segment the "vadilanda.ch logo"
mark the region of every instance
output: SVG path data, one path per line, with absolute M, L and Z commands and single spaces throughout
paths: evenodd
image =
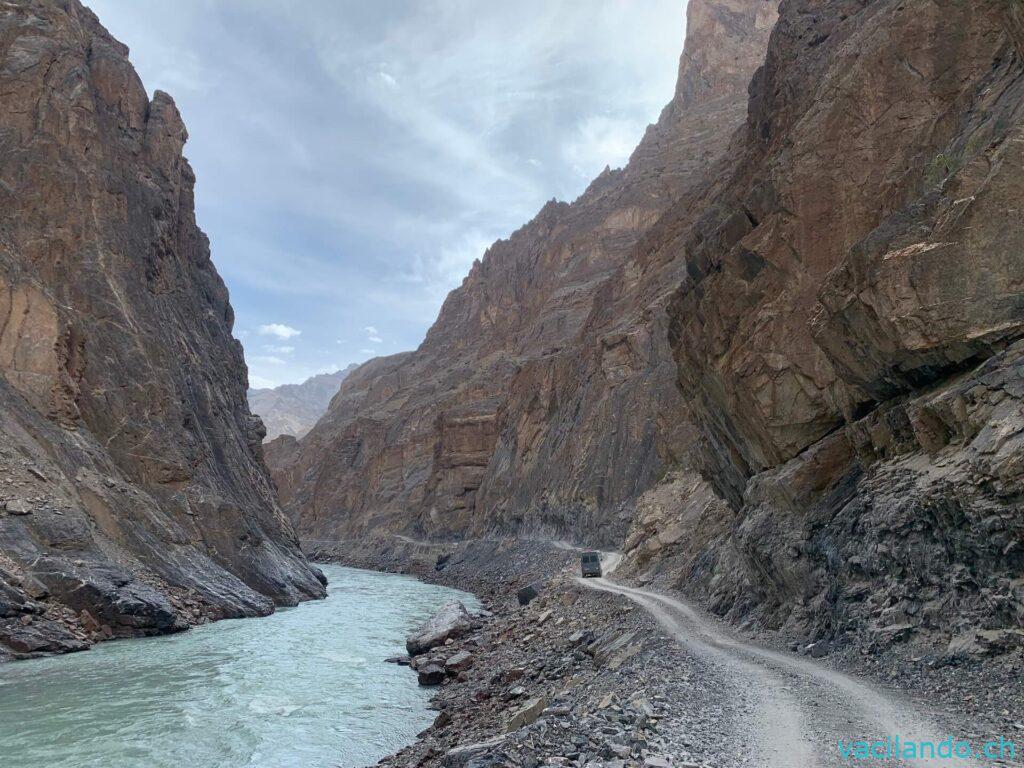
M 847 741 L 839 740 L 838 747 L 841 756 L 847 760 L 863 760 L 960 759 L 1011 760 L 1016 759 L 1016 746 L 1014 742 L 1001 736 L 997 739 L 985 742 L 976 749 L 973 743 L 967 740 L 958 740 L 951 736 L 939 742 L 905 739 L 897 735 L 881 740 L 855 740 Z

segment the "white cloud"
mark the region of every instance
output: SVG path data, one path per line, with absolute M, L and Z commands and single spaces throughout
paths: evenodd
M 272 354 L 289 355 L 295 351 L 295 347 L 287 345 L 278 346 L 272 345 L 266 345 L 262 348 L 267 352 Z
M 250 372 L 249 377 L 249 386 L 252 388 L 261 389 L 272 388 L 277 385 L 273 380 L 254 374 Z
M 551 198 L 573 199 L 606 164 L 619 165 L 671 96 L 683 33 L 684 3 L 677 0 L 491 3 L 486 0 L 424 0 L 418 3 L 366 3 L 362 0 L 306 0 L 302 3 L 212 3 L 208 0 L 86 0 L 108 28 L 128 45 L 147 89 L 171 89 L 190 131 L 188 154 L 198 176 L 197 215 L 214 244 L 214 259 L 231 292 L 240 340 L 248 334 L 249 354 L 286 361 L 285 365 L 250 360 L 256 378 L 276 384 L 302 380 L 323 364 L 416 347 L 446 296 L 490 243 L 522 226 Z M 387 324 L 386 330 L 358 325 L 371 317 Z M 259 78 L 252 77 L 252 61 L 264 62 Z
M 278 323 L 261 325 L 257 331 L 262 335 L 267 335 L 274 336 L 278 338 L 286 340 L 301 334 L 301 331 L 292 327 Z
M 265 365 L 285 365 L 287 361 L 275 356 L 255 356 L 251 359 L 253 363 L 257 363 Z
M 623 166 L 643 135 L 645 124 L 634 119 L 615 118 L 604 116 L 594 116 L 586 119 L 578 126 L 576 134 L 564 145 L 563 154 L 576 173 L 589 179 L 598 174 L 607 166 L 614 168 Z

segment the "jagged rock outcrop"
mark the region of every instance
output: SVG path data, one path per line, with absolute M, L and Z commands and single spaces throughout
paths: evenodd
M 287 384 L 272 388 L 248 389 L 248 401 L 252 412 L 260 417 L 266 428 L 265 442 L 273 440 L 282 435 L 288 435 L 299 438 L 305 435 L 324 414 L 343 381 L 358 365 L 352 364 L 343 370 L 313 376 L 299 384 Z
M 239 344 L 230 336 L 233 317 L 226 290 L 210 260 L 209 244 L 193 218 L 193 172 L 181 154 L 187 133 L 171 97 L 158 91 L 150 101 L 128 59 L 128 53 L 77 0 L 23 1 L 0 10 L 0 655 L 77 649 L 103 637 L 167 632 L 207 618 L 266 614 L 275 606 L 324 595 L 322 586 L 297 547 L 292 528 L 278 507 L 261 455 L 262 425 L 245 404 L 246 371 Z
M 551 202 L 528 224 L 507 239 L 494 244 L 447 300 L 418 351 L 368 362 L 347 379 L 324 418 L 301 442 L 283 438 L 269 446 L 268 457 L 282 498 L 305 539 L 334 539 L 387 530 L 422 536 L 464 536 L 498 531 L 621 540 L 630 517 L 629 502 L 692 449 L 695 433 L 688 423 L 667 338 L 664 296 L 682 279 L 682 264 L 667 262 L 641 282 L 633 254 L 641 238 L 674 202 L 697 200 L 711 182 L 734 130 L 744 122 L 749 78 L 762 61 L 777 4 L 770 0 L 692 0 L 676 95 L 622 170 L 604 172 L 574 204 Z
M 669 331 L 684 395 L 713 460 L 679 476 L 642 499 L 625 566 L 649 577 L 665 573 L 734 618 L 758 617 L 768 624 L 821 640 L 859 638 L 881 646 L 940 629 L 939 639 L 967 628 L 996 632 L 1024 625 L 1024 512 L 1022 508 L 1024 274 L 1024 51 L 1019 3 L 994 0 L 958 3 L 785 0 L 764 68 L 754 80 L 748 124 L 731 149 L 736 169 L 695 221 L 691 210 L 669 211 L 651 236 L 650 260 L 685 260 L 689 273 L 669 307 Z M 649 543 L 681 525 L 688 533 L 657 549 Z

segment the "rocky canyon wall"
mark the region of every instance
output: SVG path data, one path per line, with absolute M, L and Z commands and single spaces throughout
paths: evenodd
M 1021 468 L 1024 235 L 1024 24 L 1019 0 L 785 0 L 781 2 L 692 0 L 677 93 L 623 170 L 603 173 L 573 205 L 552 202 L 510 239 L 496 243 L 451 295 L 419 350 L 366 364 L 345 383 L 327 415 L 303 441 L 276 440 L 268 451 L 283 500 L 305 539 L 336 539 L 384 531 L 438 537 L 507 533 L 564 537 L 625 548 L 624 571 L 641 580 L 667 580 L 737 621 L 755 621 L 814 641 L 886 644 L 923 636 L 972 653 L 990 653 L 1024 641 L 1024 523 Z
M 639 501 L 635 527 L 627 542 L 627 567 L 643 578 L 669 578 L 738 621 L 752 618 L 823 644 L 856 639 L 872 647 L 918 638 L 947 642 L 951 653 L 985 654 L 1012 648 L 1024 639 L 1024 523 L 1021 468 L 1024 239 L 1024 66 L 1019 3 L 998 0 L 958 3 L 785 0 L 764 67 L 753 82 L 748 124 L 729 150 L 736 167 L 694 224 L 690 210 L 668 212 L 649 251 L 651 261 L 686 261 L 688 273 L 669 305 L 669 333 L 684 397 L 713 462 L 678 472 Z
M 227 292 L 210 259 L 209 243 L 194 219 L 192 170 L 182 154 L 187 133 L 172 99 L 159 91 L 150 99 L 128 60 L 128 53 L 77 0 L 25 1 L 0 7 L 0 533 L 0 656 L 82 648 L 102 637 L 167 632 L 207 618 L 266 614 L 276 605 L 324 595 L 316 574 L 299 552 L 292 527 L 278 507 L 262 453 L 263 426 L 246 405 L 246 372 L 240 345 L 230 336 L 233 318 Z
M 668 337 L 665 299 L 683 276 L 682 262 L 664 263 L 642 275 L 633 253 L 646 232 L 672 204 L 694 205 L 716 181 L 732 133 L 744 122 L 749 80 L 764 58 L 768 35 L 776 20 L 776 3 L 768 0 L 694 0 L 689 4 L 687 31 L 675 95 L 622 170 L 606 170 L 574 204 L 551 202 L 525 227 L 492 246 L 448 299 L 418 351 L 369 362 L 347 379 L 325 418 L 300 442 L 285 437 L 268 444 L 268 458 L 286 506 L 306 539 L 336 539 L 383 531 L 442 537 L 509 533 L 558 536 L 616 543 L 626 534 L 634 498 L 692 451 L 695 437 L 679 387 Z
M 286 384 L 273 388 L 249 389 L 247 395 L 250 408 L 263 422 L 267 433 L 263 441 L 272 440 L 282 435 L 302 437 L 310 430 L 325 412 L 345 377 L 359 366 L 353 363 L 343 370 L 316 375 L 299 384 Z

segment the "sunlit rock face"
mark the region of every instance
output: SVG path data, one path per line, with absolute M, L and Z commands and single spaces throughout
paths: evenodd
M 99 637 L 168 631 L 204 617 L 252 615 L 324 593 L 296 545 L 294 533 L 277 505 L 261 452 L 262 425 L 246 405 L 246 372 L 239 344 L 230 336 L 233 317 L 226 290 L 210 260 L 209 244 L 193 218 L 193 172 L 182 155 L 187 133 L 172 99 L 159 91 L 150 100 L 128 60 L 128 53 L 78 1 L 8 3 L 0 12 L 0 412 L 0 643 L 23 653 L 88 643 Z
M 450 295 L 421 347 L 414 352 L 370 362 L 351 375 L 319 424 L 300 442 L 284 438 L 269 445 L 268 456 L 284 502 L 304 538 L 329 539 L 382 531 L 402 531 L 431 536 L 470 535 L 495 531 L 589 536 L 611 542 L 625 535 L 633 499 L 691 451 L 695 437 L 679 387 L 666 330 L 665 298 L 686 274 L 683 262 L 649 262 L 645 237 L 672 205 L 695 206 L 716 182 L 732 134 L 744 123 L 749 80 L 762 61 L 778 4 L 762 0 L 692 0 L 676 94 L 623 169 L 603 172 L 574 204 L 552 202 L 509 239 L 496 242 Z

